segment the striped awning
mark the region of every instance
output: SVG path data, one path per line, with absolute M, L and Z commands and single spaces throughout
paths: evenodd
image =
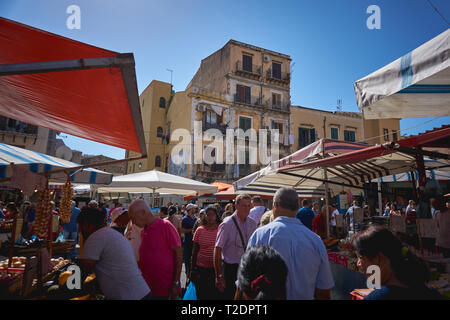
M 301 198 L 321 197 L 325 197 L 325 188 L 323 182 L 277 174 L 278 170 L 290 165 L 296 165 L 309 163 L 320 159 L 367 148 L 368 145 L 359 143 L 338 141 L 327 139 L 321 139 L 301 149 L 286 157 L 272 163 L 262 170 L 253 173 L 235 182 L 234 184 L 237 194 L 244 193 L 264 195 L 274 195 L 277 190 L 282 187 L 294 187 Z M 336 194 L 342 191 L 343 187 L 336 187 L 330 185 L 331 192 Z M 314 169 L 306 171 L 305 175 L 313 174 Z M 323 180 L 322 171 L 319 171 L 320 177 Z M 357 192 L 359 190 L 351 190 Z
M 11 164 L 25 168 L 32 172 L 37 174 L 67 168 L 67 169 L 81 166 L 82 165 L 65 160 L 32 151 L 1 143 L 0 144 L 0 179 L 11 178 L 13 171 Z M 113 178 L 113 174 L 90 168 L 77 170 L 73 169 L 67 171 L 71 176 L 71 181 L 75 183 L 100 184 L 110 184 Z M 51 173 L 49 177 L 50 179 L 54 180 L 67 181 L 67 175 L 63 172 L 59 172 L 57 173 Z

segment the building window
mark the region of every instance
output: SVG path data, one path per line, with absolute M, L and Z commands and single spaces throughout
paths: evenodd
M 344 141 L 353 142 L 355 142 L 356 141 L 355 136 L 355 131 L 348 130 L 344 130 Z
M 238 102 L 249 104 L 251 104 L 251 88 L 247 86 L 237 85 L 236 88 L 236 92 L 235 101 Z
M 210 125 L 216 125 L 218 121 L 216 112 L 215 112 L 211 110 L 207 110 L 205 113 L 205 124 Z
M 277 122 L 273 120 L 272 119 L 271 124 L 272 129 L 278 129 L 279 134 L 283 134 L 283 123 Z
M 273 107 L 277 107 L 280 108 L 281 106 L 281 94 L 273 93 L 272 94 L 272 105 Z
M 159 107 L 161 108 L 165 108 L 166 106 L 166 101 L 164 97 L 161 97 L 160 100 Z
M 252 72 L 252 56 L 243 54 L 243 70 L 245 71 Z
M 239 128 L 246 132 L 247 130 L 252 128 L 252 119 L 251 117 L 239 116 Z
M 337 128 L 331 128 L 331 139 L 338 140 L 339 140 L 339 129 Z
M 155 167 L 161 167 L 161 158 L 160 156 L 156 156 L 155 159 Z
M 397 131 L 395 130 L 392 131 L 393 139 L 394 142 L 398 140 Z
M 272 77 L 277 79 L 281 79 L 281 64 L 279 63 L 273 62 L 272 65 Z
M 142 168 L 142 164 L 141 161 L 138 165 L 138 168 L 141 169 Z
M 385 141 L 389 141 L 389 133 L 388 129 L 384 128 L 383 131 L 384 139 Z
M 299 149 L 304 147 L 314 142 L 315 142 L 315 129 L 313 128 L 299 128 L 298 130 L 299 134 L 298 139 L 298 145 Z
M 157 137 L 163 137 L 163 131 L 162 127 L 158 127 L 157 130 Z

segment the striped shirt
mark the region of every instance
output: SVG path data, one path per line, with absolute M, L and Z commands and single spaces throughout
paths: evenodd
M 199 226 L 196 231 L 194 235 L 193 242 L 199 244 L 199 251 L 197 257 L 197 266 L 204 268 L 214 268 L 213 259 L 213 255 L 218 228 L 211 230 L 206 229 L 204 226 Z

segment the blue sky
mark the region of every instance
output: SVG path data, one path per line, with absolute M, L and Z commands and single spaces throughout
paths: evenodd
M 291 88 L 291 104 L 334 111 L 338 99 L 342 99 L 343 111 L 358 111 L 353 88 L 354 82 L 400 57 L 446 30 L 449 26 L 433 9 L 427 0 L 303 0 L 292 1 L 240 0 L 221 1 L 208 0 L 0 0 L 0 16 L 94 45 L 118 52 L 134 52 L 139 93 L 154 79 L 170 82 L 170 73 L 166 70 L 172 68 L 174 89 L 179 92 L 184 89 L 200 65 L 201 60 L 222 47 L 230 38 L 290 55 L 293 61 Z M 116 158 L 124 158 L 124 150 L 92 142 L 63 134 L 65 143 L 70 147 L 88 154 L 102 154 Z M 434 120 L 430 118 L 406 119 L 401 120 L 401 129 L 411 128 L 401 134 L 416 134 L 450 122 L 450 116 Z M 74 4 L 81 8 L 81 30 L 70 30 L 66 27 L 67 7 Z M 381 30 L 370 30 L 366 27 L 367 9 L 371 5 L 378 5 L 381 10 Z M 431 0 L 444 16 L 450 21 L 450 0 Z

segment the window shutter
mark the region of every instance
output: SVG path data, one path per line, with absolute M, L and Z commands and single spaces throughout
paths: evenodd
M 251 102 L 251 88 L 249 87 L 244 87 L 245 89 L 245 93 L 244 91 L 245 97 L 245 103 L 250 104 Z
M 310 143 L 316 142 L 315 141 L 315 129 L 310 129 Z

